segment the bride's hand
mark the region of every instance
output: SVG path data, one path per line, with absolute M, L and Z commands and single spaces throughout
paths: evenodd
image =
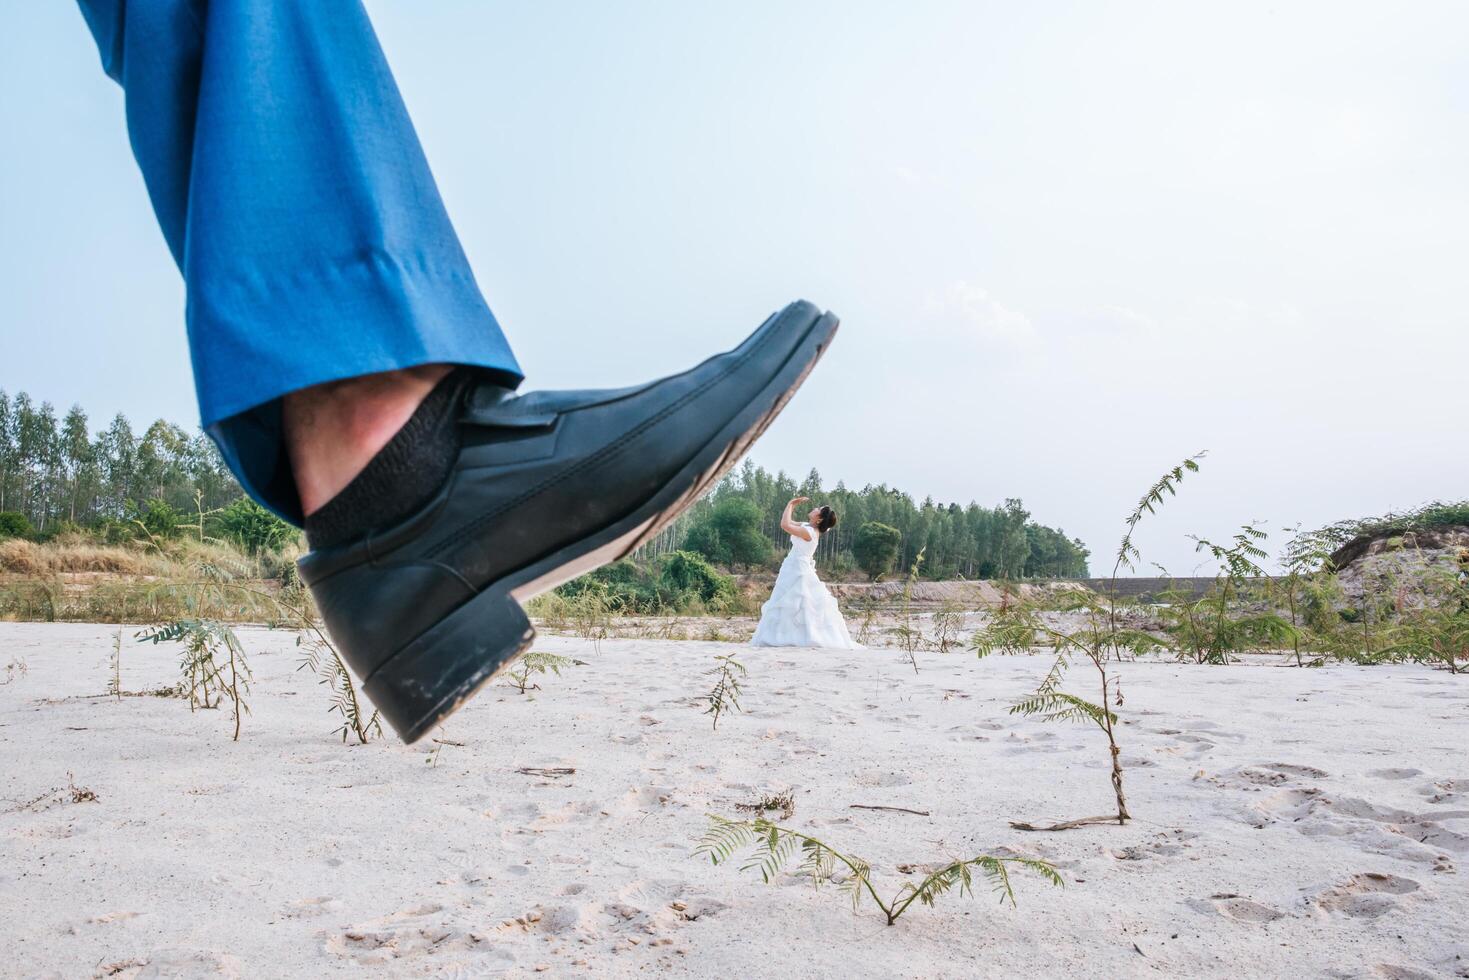
M 790 499 L 788 506 L 793 507 L 798 504 L 808 501 L 811 498 L 801 496 Z

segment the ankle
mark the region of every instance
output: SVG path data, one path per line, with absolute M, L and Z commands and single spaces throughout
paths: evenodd
M 406 424 L 430 392 L 451 369 L 451 365 L 435 364 L 332 382 L 288 394 L 283 401 L 283 420 L 287 449 L 304 515 L 311 515 L 341 492 Z

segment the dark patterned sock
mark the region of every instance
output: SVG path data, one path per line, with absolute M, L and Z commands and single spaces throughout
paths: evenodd
M 305 518 L 305 531 L 311 548 L 318 549 L 347 543 L 375 529 L 388 527 L 404 519 L 430 500 L 442 487 L 454 465 L 461 447 L 457 419 L 461 396 L 474 371 L 458 367 L 437 384 L 408 421 L 352 482 L 317 511 Z

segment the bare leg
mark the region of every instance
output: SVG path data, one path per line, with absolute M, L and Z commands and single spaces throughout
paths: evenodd
M 290 392 L 283 399 L 283 424 L 287 449 L 304 514 L 311 515 L 343 490 L 399 431 L 439 381 L 452 369 L 448 364 L 434 364 L 346 379 Z

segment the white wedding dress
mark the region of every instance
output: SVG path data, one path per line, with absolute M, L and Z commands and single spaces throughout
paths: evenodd
M 790 551 L 781 566 L 771 597 L 762 607 L 761 618 L 751 644 L 757 646 L 790 646 L 847 649 L 861 649 L 851 638 L 835 599 L 817 576 L 814 557 L 820 534 L 808 524 L 803 524 L 811 538 L 808 542 L 792 534 Z

